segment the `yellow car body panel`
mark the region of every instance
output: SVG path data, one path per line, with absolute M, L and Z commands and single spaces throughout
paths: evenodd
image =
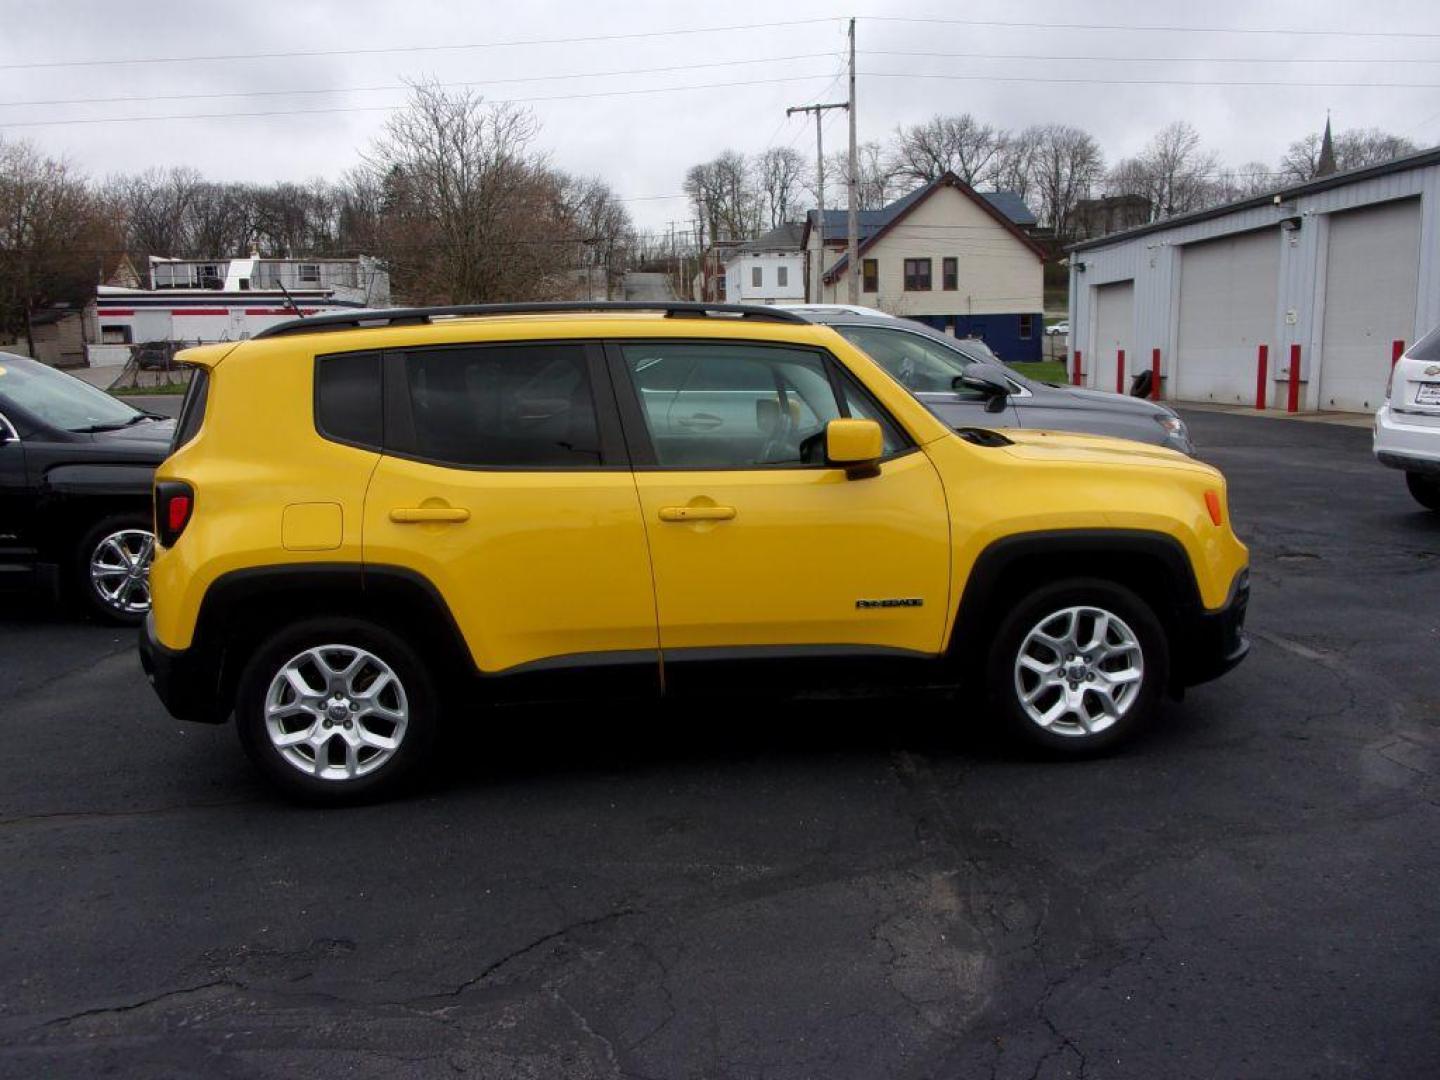
M 634 481 L 628 471 L 503 471 L 458 469 L 387 456 L 375 471 L 366 505 L 364 554 L 366 563 L 406 567 L 423 575 L 447 601 L 480 670 L 494 672 L 553 657 L 657 649 L 657 633 L 650 565 Z M 396 522 L 394 510 L 456 508 L 470 513 L 464 521 Z
M 157 481 L 183 481 L 195 489 L 194 515 L 176 545 L 158 550 L 151 571 L 154 637 L 167 650 L 189 647 L 208 588 L 230 571 L 331 563 L 398 566 L 426 578 L 444 598 L 479 669 L 491 672 L 574 654 L 743 646 L 863 646 L 932 654 L 943 652 L 978 557 L 991 543 L 1017 534 L 1080 530 L 1137 530 L 1171 537 L 1185 549 L 1205 608 L 1220 609 L 1247 558 L 1229 523 L 1220 473 L 1174 452 L 1115 439 L 1008 430 L 1008 446 L 976 446 L 959 437 L 870 359 L 828 327 L 716 318 L 552 315 L 469 319 L 281 336 L 186 351 L 180 358 L 208 369 L 210 404 L 198 434 L 158 468 Z M 845 469 L 668 470 L 664 469 L 496 470 L 451 468 L 333 442 L 317 434 L 313 412 L 315 357 L 333 353 L 479 342 L 635 340 L 653 337 L 813 346 L 828 351 L 880 402 L 915 445 L 863 479 L 848 479 Z M 1212 522 L 1205 492 L 1217 492 L 1227 520 Z
M 879 474 L 862 481 L 849 481 L 842 469 L 664 470 L 635 472 L 653 564 L 662 648 L 667 649 L 784 645 L 856 645 L 935 653 L 943 646 L 949 597 L 949 523 L 943 487 L 929 458 L 919 449 L 882 464 Z M 727 515 L 686 517 L 684 509 Z

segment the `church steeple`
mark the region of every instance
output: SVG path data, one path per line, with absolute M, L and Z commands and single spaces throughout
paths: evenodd
M 1331 128 L 1330 117 L 1328 112 L 1315 174 L 1318 177 L 1332 174 L 1337 171 Z

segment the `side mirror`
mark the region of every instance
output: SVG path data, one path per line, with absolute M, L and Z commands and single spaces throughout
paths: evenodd
M 848 478 L 857 479 L 878 474 L 878 462 L 884 452 L 883 430 L 877 421 L 865 419 L 837 419 L 829 422 L 825 429 L 826 462 L 830 465 L 846 467 Z
M 978 392 L 986 398 L 986 412 L 1000 413 L 1013 389 L 1005 375 L 992 365 L 979 363 L 969 365 L 963 374 L 955 377 L 952 384 L 955 389 L 965 389 Z

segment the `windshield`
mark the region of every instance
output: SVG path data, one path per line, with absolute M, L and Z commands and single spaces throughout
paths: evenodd
M 952 392 L 955 378 L 963 373 L 973 360 L 957 350 L 923 335 L 902 330 L 868 326 L 834 325 L 833 329 L 864 351 L 893 377 L 912 392 Z
M 144 414 L 85 382 L 35 362 L 0 356 L 0 404 L 12 405 L 27 412 L 44 423 L 72 432 L 107 430 L 127 426 L 144 418 Z

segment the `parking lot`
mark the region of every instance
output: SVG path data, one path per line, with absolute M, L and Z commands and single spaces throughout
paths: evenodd
M 1398 474 L 1374 465 L 1364 429 L 1189 412 L 1197 444 L 1229 477 L 1233 517 L 1253 556 L 1252 655 L 1237 671 L 1169 708 L 1162 725 L 1118 756 L 1071 765 L 1037 761 L 990 737 L 965 707 L 940 697 L 828 700 L 506 710 L 464 736 L 429 789 L 405 801 L 345 811 L 307 811 L 279 802 L 252 777 L 231 731 L 170 721 L 141 676 L 132 634 L 58 618 L 22 598 L 0 596 L 0 1075 L 411 1076 L 708 1078 L 1421 1077 L 1440 1068 L 1440 516 L 1418 510 Z

